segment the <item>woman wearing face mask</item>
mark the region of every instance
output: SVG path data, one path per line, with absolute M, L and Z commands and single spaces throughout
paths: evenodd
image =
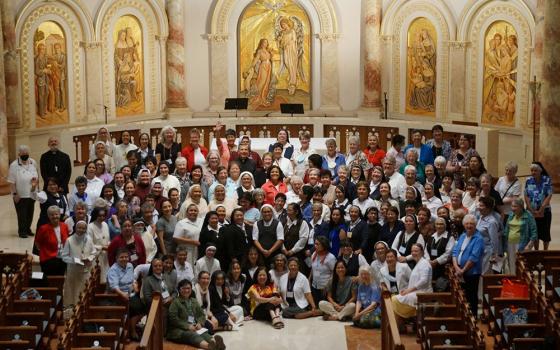
M 84 220 L 76 222 L 75 233 L 67 239 L 62 252 L 62 260 L 67 264 L 66 275 L 64 283 L 64 302 L 66 306 L 75 305 L 79 300 L 79 296 L 89 278 L 92 262 L 95 258 L 97 252 L 94 246 L 92 239 L 86 234 L 87 230 L 87 224 Z
M 380 274 L 387 287 L 392 295 L 398 295 L 400 291 L 404 290 L 408 287 L 411 271 L 410 267 L 406 263 L 402 263 L 398 262 L 397 258 L 398 254 L 394 249 L 388 249 L 385 255 L 385 259 L 386 263 L 380 270 Z
M 183 280 L 179 282 L 178 289 L 179 293 L 178 297 L 174 299 L 169 308 L 166 338 L 171 341 L 182 344 L 186 344 L 194 346 L 198 348 L 214 350 L 225 350 L 225 346 L 222 339 L 219 335 L 212 337 L 207 331 L 199 335 L 197 331 L 204 327 L 207 328 L 209 322 L 206 318 L 204 311 L 196 299 L 191 282 L 187 280 Z

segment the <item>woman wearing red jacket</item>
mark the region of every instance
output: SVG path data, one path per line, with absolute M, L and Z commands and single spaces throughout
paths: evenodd
M 268 180 L 261 188 L 265 193 L 265 199 L 264 203 L 267 204 L 274 205 L 276 195 L 279 193 L 283 193 L 285 194 L 288 190 L 287 185 L 283 181 L 284 175 L 280 167 L 276 165 L 272 165 L 268 170 Z
M 53 275 L 64 275 L 66 270 L 66 265 L 61 258 L 62 249 L 68 237 L 68 228 L 65 223 L 60 222 L 60 208 L 57 206 L 50 206 L 47 210 L 47 214 L 49 222 L 39 227 L 35 239 L 35 244 L 39 251 L 40 264 L 42 272 L 48 276 Z
M 181 150 L 181 155 L 187 159 L 187 168 L 190 173 L 192 167 L 196 164 L 203 166 L 205 164 L 208 153 L 208 149 L 199 143 L 200 137 L 200 131 L 194 127 L 190 132 L 190 137 L 189 144 Z
M 108 256 L 109 264 L 111 267 L 117 258 L 116 254 L 120 248 L 124 248 L 128 250 L 131 264 L 135 267 L 140 264 L 146 264 L 146 250 L 141 236 L 133 232 L 133 223 L 131 219 L 125 219 L 121 227 L 121 233 L 112 240 L 108 248 Z

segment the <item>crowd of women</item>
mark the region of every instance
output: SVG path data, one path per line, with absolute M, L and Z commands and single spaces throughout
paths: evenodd
M 456 149 L 445 139 L 442 126 L 434 125 L 429 141 L 416 129 L 408 146 L 403 135 L 395 135 L 388 150 L 383 149 L 376 135 L 368 135 L 367 147 L 361 150 L 359 137 L 349 137 L 347 154 L 339 153 L 335 139 L 326 140 L 326 154 L 320 155 L 310 147 L 310 135 L 299 134 L 300 147 L 291 146 L 287 129 L 278 131 L 277 140 L 263 155 L 252 150 L 250 136 L 237 137 L 235 130 L 226 130 L 222 138 L 222 125 L 216 124 L 216 151 L 205 148 L 200 142 L 200 132 L 193 127 L 187 145 L 177 143 L 176 130 L 170 126 L 162 128 L 157 146 L 152 150 L 149 135 L 141 133 L 135 146 L 128 131 L 122 132 L 120 144 L 113 144 L 106 127 L 100 129 L 82 176 L 76 178 L 70 192 L 62 176 L 43 178 L 45 186 L 40 190 L 37 170 L 26 146 L 19 146 L 19 157 L 9 168 L 20 233 L 31 234 L 29 215 L 21 203 L 39 201 L 41 208 L 34 246 L 44 274 L 67 274 L 64 297 L 65 305 L 74 305 L 94 261 L 98 261 L 108 288 L 130 302 L 131 338 L 139 337 L 135 325 L 148 309 L 154 292 L 160 293 L 165 304 L 167 339 L 206 348 L 223 348 L 223 341 L 213 333 L 236 329 L 248 319 L 267 320 L 276 330 L 284 328 L 284 318 L 299 319 L 322 315 L 325 320 L 352 321 L 356 327 L 372 328 L 381 326 L 381 283 L 391 292 L 394 311 L 403 324 L 416 315 L 416 293 L 449 288 L 445 267 L 451 263 L 457 277 L 463 281 L 468 300 L 476 316 L 480 294 L 478 282 L 482 274 L 515 270 L 515 252 L 539 248 L 539 239 L 547 250 L 550 237 L 552 187 L 549 176 L 541 163 L 533 163 L 524 187 L 516 176 L 517 164 L 507 163 L 504 175 L 494 182 L 468 135 L 459 135 Z M 50 152 L 60 151 L 49 142 Z

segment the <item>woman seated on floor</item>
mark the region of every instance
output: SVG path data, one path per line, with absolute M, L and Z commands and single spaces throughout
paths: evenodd
M 243 309 L 239 306 L 230 306 L 229 294 L 226 289 L 225 285 L 226 281 L 225 274 L 223 271 L 216 271 L 212 274 L 209 288 L 210 292 L 210 301 L 211 305 L 210 308 L 214 316 L 218 321 L 220 328 L 227 331 L 233 330 L 235 326 L 243 321 Z
M 392 297 L 393 308 L 396 315 L 402 319 L 408 319 L 416 316 L 417 298 L 417 293 L 429 293 L 433 291 L 432 286 L 432 268 L 430 262 L 424 258 L 424 249 L 422 244 L 416 243 L 411 247 L 411 253 L 413 258 L 416 263 L 410 275 L 408 286 L 405 290 L 400 290 L 399 294 Z
M 369 329 L 374 328 L 380 328 L 381 324 L 381 291 L 374 279 L 372 271 L 370 266 L 366 265 L 360 267 L 359 272 L 359 283 L 357 291 L 356 309 L 353 318 L 353 323 L 356 327 Z
M 207 328 L 211 327 L 203 310 L 194 295 L 191 282 L 185 279 L 178 283 L 179 296 L 173 300 L 169 308 L 166 339 L 178 343 L 191 345 L 203 349 L 214 349 L 218 350 L 226 349 L 223 340 L 219 335 L 212 337 L 208 331 L 201 334 L 197 333 L 203 328 Z
M 290 318 L 303 319 L 319 315 L 311 293 L 310 285 L 308 280 L 299 270 L 299 259 L 296 257 L 291 257 L 288 261 L 288 273 L 280 277 L 279 283 L 278 287 L 283 300 L 283 311 L 282 313 L 285 318 Z
M 276 287 L 272 281 L 266 267 L 259 267 L 255 274 L 255 283 L 251 286 L 247 292 L 250 304 L 250 311 L 253 318 L 257 320 L 272 321 L 272 324 L 275 329 L 280 329 L 284 327 L 281 315 L 281 309 L 282 299 Z
M 347 264 L 342 260 L 338 260 L 335 265 L 332 279 L 329 281 L 329 285 L 327 287 L 327 300 L 319 301 L 319 309 L 324 313 L 323 318 L 325 320 L 334 320 L 341 321 L 352 316 L 355 312 L 356 290 L 355 285 L 352 280 L 352 276 L 347 275 Z

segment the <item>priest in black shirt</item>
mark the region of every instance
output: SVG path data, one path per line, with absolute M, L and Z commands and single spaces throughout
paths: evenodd
M 46 191 L 47 182 L 46 180 L 51 177 L 56 178 L 65 195 L 69 192 L 68 186 L 72 172 L 72 168 L 69 155 L 59 150 L 59 142 L 58 138 L 53 136 L 49 138 L 48 143 L 49 151 L 48 151 L 41 155 L 40 162 L 40 172 L 44 184 L 43 191 Z

